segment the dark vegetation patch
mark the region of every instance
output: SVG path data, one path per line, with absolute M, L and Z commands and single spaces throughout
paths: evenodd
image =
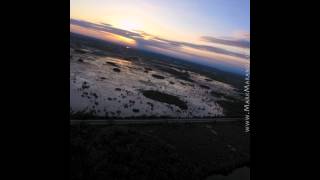
M 124 117 L 120 117 L 118 113 L 119 112 L 108 112 L 106 109 L 102 110 L 106 113 L 104 115 L 100 115 L 96 114 L 102 111 L 97 110 L 94 109 L 95 107 L 96 106 L 92 106 L 93 109 L 87 110 L 88 108 L 84 109 L 86 110 L 76 111 L 71 111 L 70 109 L 70 119 L 77 120 L 86 120 L 90 119 L 97 120 L 110 120 L 110 125 L 114 123 L 113 122 L 112 120 L 119 119 L 117 120 L 126 119 L 131 119 L 129 120 L 136 119 L 144 119 L 148 120 L 157 119 L 170 119 L 174 118 L 179 119 L 185 119 L 194 118 L 198 119 L 205 118 L 212 118 L 212 116 L 195 116 L 187 118 L 173 116 L 165 115 L 144 115 Z M 128 105 L 129 104 L 123 104 L 124 109 L 128 109 L 126 108 L 132 107 L 132 104 Z M 176 110 L 177 113 L 181 113 L 181 111 L 180 110 Z M 150 106 L 153 111 L 154 106 Z
M 147 72 L 152 71 L 152 69 L 147 67 L 145 67 L 144 70 L 145 73 L 149 73 Z
M 78 61 L 79 62 L 83 63 L 85 61 L 83 59 L 79 58 Z
M 215 91 L 211 91 L 210 94 L 215 97 L 219 98 L 223 98 L 226 100 L 220 100 L 216 102 L 223 108 L 223 110 L 225 115 L 228 116 L 243 116 L 245 115 L 244 108 L 244 99 L 239 99 L 229 95 L 219 92 Z
M 113 71 L 118 72 L 122 71 L 118 68 L 113 68 Z
M 157 91 L 149 90 L 142 90 L 142 94 L 146 97 L 153 100 L 165 103 L 170 104 L 177 106 L 181 109 L 185 110 L 188 109 L 187 103 L 181 100 L 177 97 L 172 95 Z
M 115 88 L 116 91 L 121 91 L 121 88 Z
M 182 82 L 179 83 L 185 86 L 186 85 L 188 85 L 186 83 Z
M 191 83 L 189 83 L 188 84 L 190 87 L 194 87 L 195 85 Z
M 89 93 L 94 97 L 95 97 L 96 100 L 98 97 L 99 96 L 95 93 Z
M 237 101 L 241 102 L 241 99 L 244 99 L 244 97 L 240 95 L 240 99 L 237 98 L 233 96 L 231 96 L 227 94 L 215 91 L 211 91 L 210 94 L 215 97 L 222 98 L 224 98 L 228 100 L 236 102 Z
M 186 71 L 184 72 L 178 71 L 176 70 L 171 68 L 167 68 L 161 67 L 160 69 L 163 71 L 173 75 L 174 76 L 179 79 L 186 80 L 184 81 L 195 82 L 190 78 L 190 74 Z
M 89 99 L 90 99 L 88 92 L 82 92 L 81 97 L 85 98 L 83 97 L 85 97 Z
M 106 62 L 108 64 L 115 67 L 119 67 L 116 63 L 112 62 L 108 62 L 110 61 Z
M 150 80 L 146 81 L 142 80 L 140 80 L 138 81 L 145 85 L 150 86 L 154 86 L 154 85 Z
M 176 84 L 174 82 L 170 81 L 168 82 L 171 84 Z
M 75 49 L 75 52 L 82 54 L 88 53 L 86 51 L 79 49 Z
M 140 110 L 138 109 L 132 109 L 132 111 L 136 113 L 140 112 Z
M 82 87 L 83 91 L 85 89 L 91 88 L 90 87 L 86 81 L 82 83 Z
M 220 92 L 215 91 L 211 91 L 210 93 L 212 96 L 220 98 L 225 97 L 225 94 Z
M 122 58 L 129 61 L 138 61 L 141 59 L 139 57 L 135 56 L 131 56 L 127 57 Z
M 224 111 L 225 116 L 239 116 L 243 117 L 245 115 L 244 108 L 244 101 L 242 101 L 234 99 L 235 100 L 221 100 L 216 102 L 223 108 L 223 113 Z
M 151 107 L 151 109 L 152 111 L 154 107 L 153 103 L 149 102 L 146 103 Z
M 70 119 L 82 119 L 80 120 L 87 119 L 95 119 L 97 118 L 96 113 L 94 110 L 87 111 L 89 110 L 85 109 L 81 111 L 76 111 L 70 110 Z
M 209 89 L 211 88 L 205 85 L 200 84 L 200 87 L 205 89 Z
M 161 76 L 162 75 L 152 74 L 153 77 L 159 79 L 165 79 L 165 77 Z

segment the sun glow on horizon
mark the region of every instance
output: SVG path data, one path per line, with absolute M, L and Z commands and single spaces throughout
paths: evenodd
M 139 30 L 143 29 L 143 26 L 141 22 L 136 21 L 129 19 L 124 19 L 120 20 L 114 24 L 114 26 L 122 29 L 132 31 Z
M 110 38 L 111 38 L 123 43 L 127 45 L 134 46 L 136 45 L 136 41 L 133 39 L 125 37 L 120 35 L 110 33 L 106 36 L 108 40 Z

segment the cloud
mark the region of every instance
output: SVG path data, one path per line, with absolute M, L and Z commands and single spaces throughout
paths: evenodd
M 70 24 L 79 26 L 93 30 L 109 33 L 112 33 L 118 35 L 135 40 L 137 48 L 148 49 L 148 47 L 152 47 L 164 49 L 172 51 L 178 51 L 182 49 L 180 48 L 186 47 L 204 51 L 211 52 L 223 55 L 249 60 L 249 55 L 238 52 L 231 51 L 225 48 L 217 47 L 209 45 L 203 45 L 191 43 L 180 41 L 176 41 L 168 40 L 163 38 L 157 37 L 142 31 L 136 31 L 134 32 L 121 29 L 112 26 L 112 25 L 104 23 L 99 23 L 99 24 L 81 20 L 74 19 L 70 19 Z M 246 48 L 250 48 L 250 41 L 244 40 L 242 39 L 238 40 L 234 40 L 220 39 L 212 37 L 206 36 L 201 37 L 204 41 L 213 42 L 217 44 L 221 44 L 238 47 Z
M 251 33 L 242 31 L 238 31 L 234 33 L 234 37 L 238 39 L 242 39 L 250 41 L 250 34 Z
M 203 45 L 199 45 L 188 43 L 182 43 L 183 45 L 191 47 L 197 49 L 202 50 L 209 51 L 221 54 L 237 57 L 246 59 L 249 58 L 248 55 L 235 52 L 230 51 L 222 48 L 219 48 L 211 46 Z
M 111 33 L 126 37 L 143 37 L 141 34 L 125 30 L 120 29 L 118 28 L 112 27 L 112 25 L 104 23 L 99 24 L 93 23 L 86 21 L 74 19 L 70 19 L 70 24 L 75 25 L 76 25 L 87 28 L 92 29 L 99 31 Z
M 249 37 L 250 39 L 250 35 L 249 33 L 245 33 L 247 34 L 237 35 L 239 37 L 236 39 L 228 39 L 218 38 L 210 36 L 203 36 L 202 35 L 201 40 L 212 43 L 221 44 L 225 45 L 238 47 L 243 48 L 250 48 L 250 42 Z M 242 39 L 237 39 L 240 38 Z

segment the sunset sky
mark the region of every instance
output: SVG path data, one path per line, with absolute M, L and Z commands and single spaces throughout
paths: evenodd
M 227 70 L 237 71 L 242 70 L 244 66 L 250 64 L 250 0 L 143 0 L 70 0 L 70 31 L 134 47 L 161 53 L 212 66 L 223 68 Z

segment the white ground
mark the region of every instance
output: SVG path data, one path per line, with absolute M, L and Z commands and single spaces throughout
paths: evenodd
M 213 80 L 209 82 L 205 80 L 207 77 L 191 72 L 189 72 L 191 78 L 196 83 L 193 83 L 176 78 L 170 74 L 151 67 L 153 71 L 144 72 L 145 68 L 143 64 L 131 62 L 126 60 L 108 57 L 104 57 L 96 56 L 90 53 L 81 54 L 70 48 L 70 108 L 74 111 L 95 111 L 97 115 L 102 116 L 106 115 L 120 117 L 145 116 L 161 116 L 184 117 L 189 117 L 220 116 L 224 115 L 222 107 L 215 103 L 218 99 L 209 94 L 209 90 L 199 86 L 199 84 L 209 86 L 211 90 L 237 97 L 237 93 L 232 86 L 224 83 Z M 187 102 L 188 110 L 182 110 L 177 106 L 152 100 L 145 97 L 139 90 L 155 90 L 179 97 L 183 101 Z M 114 66 L 105 62 L 114 62 L 122 72 L 114 72 Z M 165 79 L 158 79 L 153 77 L 152 74 L 156 74 L 165 77 Z M 138 109 L 140 112 L 134 112 L 133 109 Z M 84 62 L 77 61 L 80 57 Z M 154 104 L 152 109 L 150 103 Z M 182 86 L 181 82 L 186 84 Z M 174 83 L 170 85 L 170 81 Z M 119 88 L 122 90 L 115 90 Z

